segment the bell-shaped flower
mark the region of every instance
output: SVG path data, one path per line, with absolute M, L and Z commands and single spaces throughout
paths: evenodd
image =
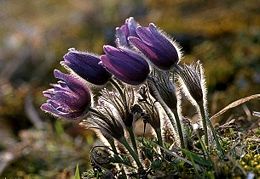
M 87 113 L 91 103 L 91 96 L 90 91 L 84 83 L 74 76 L 70 74 L 65 74 L 61 72 L 58 70 L 54 70 L 54 75 L 57 79 L 61 80 L 56 84 L 52 84 L 52 88 L 47 90 L 43 92 L 43 95 L 48 98 L 47 102 L 43 104 L 42 104 L 41 108 L 42 110 L 51 114 L 57 117 L 73 120 L 75 120 L 83 116 Z
M 147 56 L 150 61 L 156 66 L 160 69 L 164 70 L 168 70 L 172 68 L 173 66 L 177 65 L 181 57 L 180 49 L 178 47 L 174 42 L 163 33 L 157 29 L 155 25 L 151 23 L 148 27 L 142 27 L 140 26 L 136 28 L 136 32 L 138 36 L 139 37 L 131 36 L 127 39 L 146 56 Z
M 102 55 L 101 58 L 102 63 L 108 71 L 112 74 L 118 79 L 128 84 L 133 85 L 138 85 L 144 82 L 146 79 L 150 71 L 149 66 L 145 59 L 142 55 L 135 52 L 129 49 L 121 48 L 116 48 L 111 46 L 105 45 L 104 48 L 105 55 Z
M 93 84 L 98 85 L 102 85 L 104 84 L 110 79 L 111 75 L 100 63 L 101 62 L 99 57 L 95 55 L 90 53 L 82 52 L 72 49 L 70 49 L 68 53 L 64 55 L 64 61 L 61 62 L 61 64 L 66 66 L 72 70 L 81 77 L 87 81 Z
M 125 20 L 125 24 L 120 27 L 117 27 L 116 30 L 116 42 L 117 46 L 123 46 L 127 47 L 131 46 L 129 44 L 128 37 L 131 36 L 137 37 L 136 29 L 139 25 L 134 19 L 133 17 L 130 17 Z

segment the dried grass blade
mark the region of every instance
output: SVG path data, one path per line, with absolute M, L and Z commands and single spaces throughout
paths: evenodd
M 242 98 L 231 103 L 221 110 L 215 114 L 210 118 L 210 120 L 214 120 L 216 118 L 220 116 L 230 109 L 231 109 L 240 105 L 251 100 L 258 98 L 260 98 L 260 94 L 254 94 L 256 95 L 252 95 L 247 97 Z M 215 123 L 218 121 L 213 121 L 213 123 Z

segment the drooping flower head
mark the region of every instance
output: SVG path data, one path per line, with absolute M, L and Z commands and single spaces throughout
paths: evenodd
M 86 114 L 87 110 L 90 106 L 91 102 L 91 98 L 90 91 L 84 83 L 72 75 L 70 74 L 65 74 L 61 72 L 58 70 L 54 70 L 54 75 L 57 79 L 61 80 L 56 84 L 52 84 L 52 88 L 45 91 L 43 91 L 43 95 L 48 98 L 47 102 L 43 104 L 42 104 L 41 108 L 42 110 L 51 114 L 57 117 L 73 120 L 75 120 L 81 117 L 85 114 Z
M 148 63 L 146 61 L 143 56 L 129 49 L 121 48 L 116 48 L 105 44 L 104 49 L 105 55 L 102 55 L 101 58 L 102 63 L 108 71 L 112 74 L 118 79 L 128 84 L 133 85 L 138 85 L 145 81 L 150 71 Z
M 205 97 L 206 95 L 206 90 L 205 83 L 203 67 L 198 60 L 197 62 L 190 65 L 184 65 L 182 70 L 178 72 L 181 78 L 180 77 L 182 84 L 182 88 L 184 88 L 184 92 L 194 100 L 191 100 L 191 103 L 192 101 L 194 105 L 202 103 L 206 101 Z
M 97 85 L 102 85 L 104 84 L 110 79 L 111 75 L 100 63 L 101 62 L 99 57 L 95 55 L 89 53 L 83 52 L 78 51 L 74 49 L 70 49 L 68 53 L 64 55 L 63 59 L 65 60 L 60 63 L 68 67 L 76 73 L 81 77 L 89 82 L 94 84 Z
M 139 37 L 133 36 L 131 36 L 128 38 L 131 43 L 137 48 L 145 55 L 146 55 L 151 62 L 160 69 L 164 70 L 168 70 L 170 69 L 180 61 L 181 55 L 180 51 L 177 45 L 164 34 L 160 31 L 157 28 L 153 23 L 150 23 L 148 27 L 142 27 L 140 26 L 136 28 L 136 32 L 138 36 Z
M 117 115 L 114 114 L 117 113 L 117 112 L 115 108 L 107 103 L 105 103 L 101 100 L 102 101 L 98 101 L 98 105 L 97 105 L 94 113 L 92 110 L 91 114 L 90 118 L 89 118 L 81 123 L 81 125 L 85 126 L 87 128 L 92 129 L 97 132 L 101 132 L 101 133 L 108 141 L 112 138 L 119 140 L 123 137 L 124 137 L 124 128 L 120 120 Z M 100 130 L 98 131 L 95 130 Z
M 114 115 L 117 115 L 120 119 L 121 117 L 122 121 L 126 127 L 127 128 L 132 127 L 134 122 L 134 115 L 131 111 L 132 107 L 134 106 L 135 98 L 135 93 L 132 87 L 130 87 L 126 86 L 123 90 L 123 95 L 125 96 L 121 96 L 116 90 L 109 90 L 105 88 L 100 92 L 101 96 L 100 95 L 99 101 L 101 101 L 104 103 L 106 103 L 106 106 L 111 105 L 114 110 Z
M 151 75 L 153 82 L 161 97 L 167 105 L 171 110 L 176 110 L 177 106 L 177 92 L 175 87 L 173 74 L 172 74 L 168 71 L 163 71 L 155 69 L 152 70 Z M 153 92 L 151 91 L 150 92 L 153 96 Z
M 129 36 L 132 36 L 137 37 L 136 29 L 139 25 L 134 19 L 133 17 L 130 17 L 125 20 L 125 24 L 120 27 L 117 27 L 116 30 L 116 42 L 117 46 L 122 46 L 129 47 L 130 45 L 128 39 Z
M 139 99 L 139 103 L 143 111 L 141 114 L 142 119 L 143 117 L 144 122 L 148 122 L 155 130 L 160 129 L 161 126 L 160 121 L 158 106 L 156 102 L 152 97 L 150 93 L 147 93 L 148 89 L 147 91 L 148 87 L 146 86 L 142 86 L 139 90 L 139 95 L 140 95 Z

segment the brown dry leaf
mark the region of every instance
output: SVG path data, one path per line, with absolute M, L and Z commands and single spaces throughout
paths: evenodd
M 212 122 L 215 123 L 219 121 L 215 120 L 218 117 L 223 114 L 230 109 L 231 109 L 240 105 L 251 100 L 258 98 L 260 98 L 260 94 L 257 94 L 253 95 L 246 97 L 240 99 L 231 103 L 221 110 L 215 114 L 209 119 L 214 121 Z

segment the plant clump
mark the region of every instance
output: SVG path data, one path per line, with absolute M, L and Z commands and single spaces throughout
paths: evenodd
M 103 45 L 105 55 L 95 55 L 90 53 L 71 50 L 65 55 L 63 63 L 69 74 L 62 73 L 56 70 L 54 74 L 60 81 L 43 93 L 48 99 L 46 103 L 42 105 L 41 109 L 58 117 L 73 121 L 80 121 L 80 125 L 96 132 L 102 143 L 93 147 L 90 153 L 90 157 L 93 169 L 83 173 L 84 178 L 169 178 L 173 177 L 190 178 L 206 178 L 239 177 L 250 175 L 257 176 L 259 165 L 259 150 L 239 156 L 237 151 L 233 149 L 238 145 L 231 142 L 231 140 L 220 134 L 220 129 L 225 130 L 223 126 L 216 127 L 212 122 L 208 111 L 207 90 L 202 63 L 198 61 L 190 65 L 182 64 L 182 53 L 178 44 L 164 32 L 151 23 L 147 28 L 142 26 L 130 16 L 121 27 L 116 28 L 116 46 Z M 196 123 L 182 114 L 182 103 L 186 98 L 197 108 L 198 118 Z M 136 131 L 138 121 L 143 121 L 143 132 L 138 135 Z M 94 99 L 90 88 L 94 85 L 100 90 Z M 148 123 L 152 131 L 150 136 L 145 136 Z M 229 170 L 236 171 L 230 174 Z

